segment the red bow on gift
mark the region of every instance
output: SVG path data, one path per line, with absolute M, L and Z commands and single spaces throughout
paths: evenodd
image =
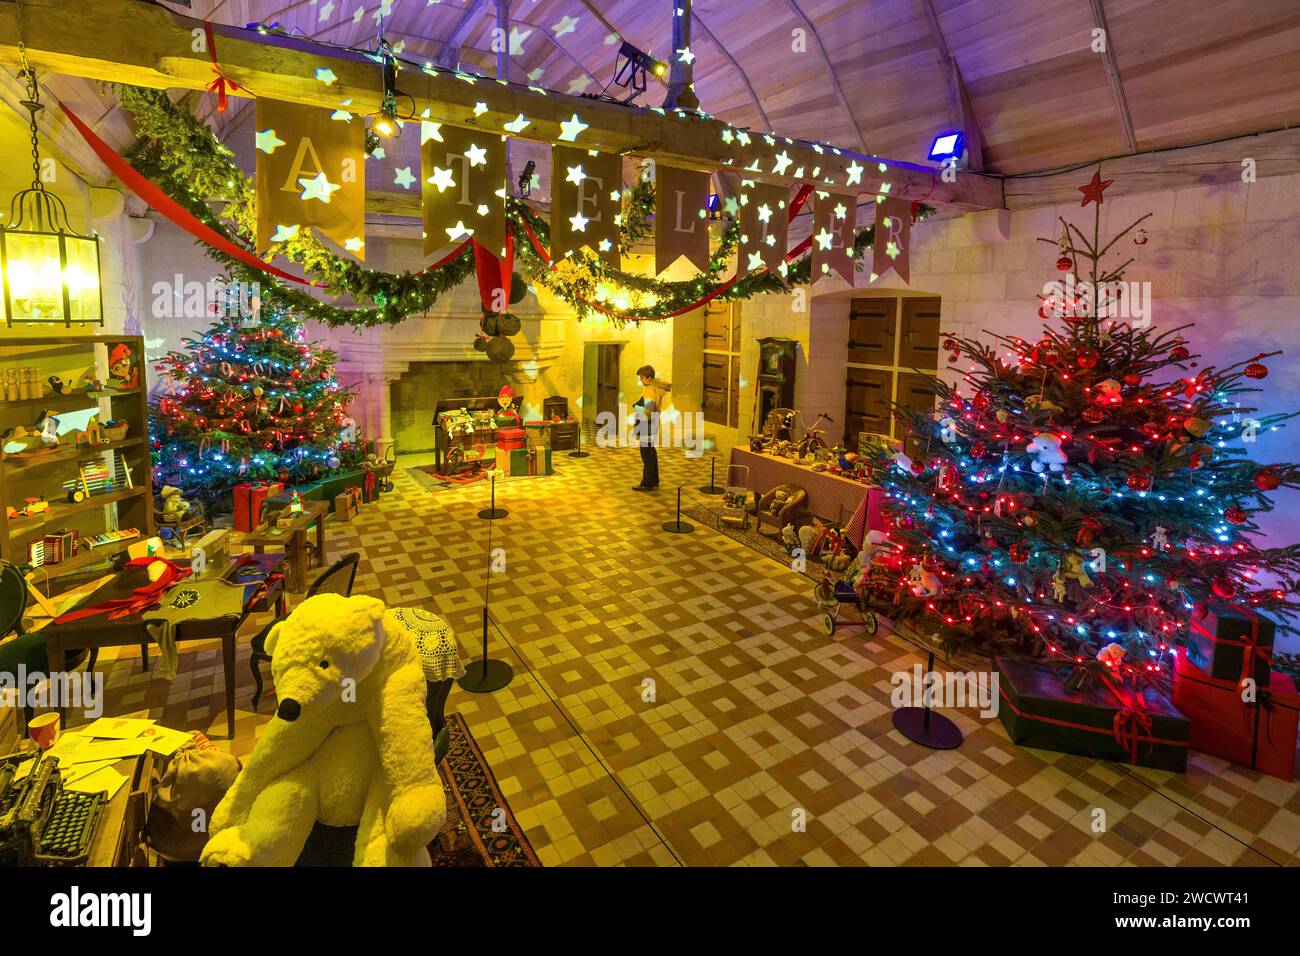
M 220 68 L 215 51 L 215 39 L 211 23 L 205 20 L 204 27 L 206 43 L 216 78 L 206 88 L 207 92 L 216 92 L 218 99 L 218 111 L 222 113 L 226 112 L 228 91 L 234 92 L 242 88 L 238 83 L 224 76 Z

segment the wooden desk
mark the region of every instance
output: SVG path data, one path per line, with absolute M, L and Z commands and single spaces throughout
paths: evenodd
M 147 670 L 147 646 L 152 640 L 139 613 L 111 620 L 104 616 L 94 616 L 63 624 L 51 623 L 39 633 L 45 636 L 49 673 L 64 673 L 70 652 L 108 647 L 143 646 Z M 219 639 L 222 643 L 228 735 L 234 739 L 235 651 L 237 631 L 252 612 L 270 609 L 273 602 L 279 605 L 283 600 L 283 583 L 278 578 L 267 591 L 254 599 L 247 598 L 241 616 L 182 622 L 176 629 L 175 642 Z M 142 567 L 124 570 L 77 603 L 80 608 L 130 596 L 134 590 L 148 583 L 147 573 Z M 257 557 L 258 572 L 266 575 L 278 569 L 283 559 L 280 554 Z M 221 573 L 223 578 L 232 581 L 240 566 L 236 560 Z M 188 564 L 186 558 L 176 564 Z M 60 716 L 67 716 L 61 707 Z
M 88 859 L 84 865 L 88 867 L 116 867 L 148 864 L 138 855 L 142 849 L 141 837 L 150 807 L 154 753 L 146 751 L 142 756 L 122 759 L 112 766 L 128 780 L 104 806 L 92 840 Z
M 288 563 L 289 589 L 295 593 L 301 593 L 307 589 L 307 533 L 314 522 L 316 527 L 317 567 L 327 567 L 325 536 L 325 527 L 328 511 L 327 502 L 303 502 L 303 510 L 290 526 L 280 531 L 257 531 L 244 535 L 242 544 L 253 547 L 255 554 L 262 555 L 268 546 L 282 546 Z

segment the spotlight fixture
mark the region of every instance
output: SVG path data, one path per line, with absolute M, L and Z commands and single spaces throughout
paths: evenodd
M 929 150 L 929 159 L 938 162 L 943 162 L 951 158 L 960 158 L 964 152 L 964 133 L 960 131 L 949 131 L 935 137 Z
M 623 40 L 618 53 L 614 83 L 632 91 L 623 102 L 629 102 L 647 89 L 647 74 L 652 73 L 661 78 L 667 75 L 668 69 L 667 64 Z
M 367 156 L 379 146 L 377 138 L 394 139 L 401 138 L 402 119 L 413 119 L 413 115 L 401 117 L 397 101 L 403 97 L 411 101 L 411 108 L 409 112 L 413 114 L 415 106 L 414 99 L 407 94 L 397 89 L 398 61 L 388 41 L 381 39 L 373 56 L 381 63 L 384 91 L 378 113 L 372 120 L 366 138 Z
M 536 168 L 536 163 L 532 160 L 528 160 L 518 180 L 518 194 L 521 198 L 530 196 L 532 181 Z

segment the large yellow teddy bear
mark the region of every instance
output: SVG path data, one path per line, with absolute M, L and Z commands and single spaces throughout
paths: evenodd
M 293 866 L 316 821 L 332 826 L 357 826 L 354 866 L 409 866 L 430 864 L 426 847 L 440 829 L 446 816 L 446 797 L 435 764 L 432 732 L 425 708 L 426 685 L 413 644 L 403 627 L 386 627 L 384 603 L 372 598 L 323 594 L 309 598 L 272 629 L 265 641 L 279 701 L 276 715 L 266 727 L 236 781 L 212 815 L 209 840 L 200 858 L 206 866 Z

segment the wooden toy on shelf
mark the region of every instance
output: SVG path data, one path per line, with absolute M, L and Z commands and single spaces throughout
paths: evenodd
M 10 519 L 37 515 L 48 511 L 50 507 L 49 503 L 42 497 L 37 496 L 24 499 L 23 508 L 17 508 L 9 506 L 7 510 L 7 515 Z
M 77 503 L 94 496 L 134 487 L 129 467 L 122 456 L 117 455 L 112 467 L 102 459 L 92 459 L 79 462 L 77 478 L 63 483 L 69 502 Z

